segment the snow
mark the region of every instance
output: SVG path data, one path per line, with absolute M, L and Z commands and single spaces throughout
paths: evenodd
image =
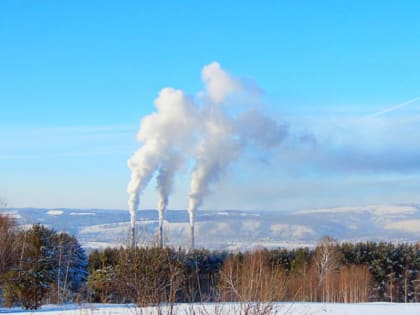
M 379 216 L 384 215 L 398 215 L 402 214 L 409 215 L 415 213 L 416 209 L 412 206 L 400 206 L 396 205 L 392 206 L 386 205 L 380 205 L 382 206 L 377 206 L 373 211 L 374 214 Z
M 342 315 L 351 315 L 355 314 L 360 315 L 393 315 L 397 314 L 412 315 L 416 315 L 420 314 L 420 303 L 399 304 L 397 303 L 371 303 L 349 304 L 311 303 L 274 303 L 268 305 L 274 309 L 270 314 L 285 315 L 323 315 L 327 314 Z M 81 305 L 73 304 L 60 306 L 50 305 L 43 306 L 40 310 L 32 311 L 27 311 L 20 308 L 0 308 L 0 313 L 27 315 L 35 314 L 50 315 L 79 315 L 83 314 L 90 315 L 131 315 L 135 314 L 150 315 L 158 314 L 158 308 L 154 307 L 138 308 L 131 304 L 85 304 Z M 239 303 L 212 303 L 207 304 L 181 304 L 175 305 L 174 312 L 175 315 L 201 314 L 214 315 L 223 314 L 230 315 L 243 314 L 245 308 L 262 306 L 261 304 Z M 169 310 L 162 306 L 162 314 L 169 314 Z
M 288 224 L 278 223 L 280 224 L 275 224 L 271 225 L 270 229 L 274 234 L 283 235 L 285 236 L 290 235 L 293 239 L 297 240 L 302 239 L 306 237 L 309 237 L 315 233 L 312 229 L 308 227 L 303 225 L 292 224 Z
M 129 224 L 128 226 L 128 224 L 124 222 L 125 223 L 117 223 L 105 224 L 93 225 L 86 227 L 81 228 L 79 233 L 82 235 L 85 234 L 99 233 L 97 234 L 108 233 L 115 234 L 128 233 Z
M 89 212 L 72 212 L 68 215 L 75 216 L 95 216 L 96 214 L 97 213 Z
M 403 220 L 395 222 L 392 222 L 384 226 L 385 229 L 392 229 L 396 230 L 409 232 L 414 233 L 419 233 L 420 231 L 420 219 L 414 219 L 412 220 Z
M 260 228 L 261 224 L 261 222 L 254 220 L 247 220 L 242 223 L 242 229 L 245 230 L 253 232 L 258 230 Z
M 20 219 L 23 217 L 15 211 L 1 211 L 1 214 L 10 217 L 8 218 L 16 219 Z
M 416 208 L 411 205 L 370 205 L 366 206 L 355 206 L 343 207 L 325 208 L 304 210 L 300 210 L 295 212 L 295 214 L 309 214 L 332 213 L 352 213 L 369 212 L 377 216 L 390 215 L 412 214 L 416 212 Z
M 299 210 L 294 212 L 295 215 L 314 214 L 318 214 L 325 213 L 329 214 L 342 213 L 346 213 L 363 212 L 367 210 L 366 207 L 336 207 L 334 208 L 323 208 L 315 209 Z
M 62 210 L 49 210 L 47 213 L 48 215 L 59 216 L 63 214 L 65 212 Z
M 104 249 L 108 247 L 115 248 L 117 248 L 122 245 L 119 243 L 101 242 L 89 241 L 85 241 L 87 242 L 81 242 L 81 244 L 83 248 L 87 248 L 93 250 L 95 249 L 99 250 Z

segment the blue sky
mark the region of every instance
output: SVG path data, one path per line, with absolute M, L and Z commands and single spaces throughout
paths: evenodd
M 231 169 L 204 204 L 203 208 L 226 208 L 291 210 L 302 208 L 377 203 L 420 202 L 420 101 L 416 98 L 420 96 L 420 4 L 416 1 L 387 2 L 379 1 L 207 1 L 29 1 L 2 0 L 0 6 L 0 194 L 11 207 L 32 206 L 36 207 L 127 208 L 126 186 L 130 176 L 126 161 L 139 146 L 135 139 L 140 119 L 154 111 L 153 101 L 163 87 L 175 87 L 194 95 L 202 89 L 200 70 L 207 64 L 217 60 L 228 72 L 257 84 L 263 92 L 266 112 L 277 119 L 287 122 L 297 138 L 308 134 L 314 144 L 300 146 L 291 140 L 270 155 L 257 160 L 251 156 L 244 156 Z M 186 208 L 190 170 L 187 166 L 178 176 L 170 208 Z M 145 193 L 140 209 L 154 207 L 156 202 L 155 183 L 151 182 Z

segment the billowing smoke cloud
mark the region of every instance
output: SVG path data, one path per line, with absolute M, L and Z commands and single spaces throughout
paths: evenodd
M 288 126 L 279 123 L 257 111 L 248 109 L 250 104 L 242 105 L 240 100 L 256 100 L 256 88 L 243 83 L 240 79 L 235 78 L 223 70 L 218 63 L 214 62 L 204 67 L 202 71 L 202 80 L 205 86 L 205 91 L 198 94 L 195 100 L 189 98 L 181 91 L 168 88 L 162 90 L 155 102 L 157 112 L 145 117 L 141 123 L 138 139 L 143 142 L 143 146 L 129 159 L 128 164 L 132 172 L 131 180 L 128 186 L 129 197 L 129 206 L 132 228 L 136 218 L 135 214 L 139 203 L 139 196 L 157 170 L 157 188 L 159 195 L 159 226 L 162 230 L 163 218 L 172 189 L 174 177 L 186 157 L 193 158 L 195 163 L 191 176 L 188 211 L 190 219 L 192 247 L 194 246 L 194 233 L 195 213 L 211 190 L 212 185 L 216 184 L 232 162 L 239 158 L 244 148 L 251 146 L 258 149 L 268 149 L 279 145 L 287 134 Z M 162 232 L 160 236 L 162 243 Z
M 246 111 L 242 108 L 237 112 L 230 110 L 229 106 L 238 107 L 237 100 L 246 99 L 248 95 L 253 100 L 256 88 L 249 88 L 239 80 L 222 70 L 217 62 L 204 67 L 202 73 L 202 79 L 206 88 L 204 99 L 208 101 L 205 114 L 206 119 L 202 127 L 202 138 L 197 150 L 196 163 L 192 173 L 188 208 L 190 220 L 192 249 L 194 245 L 194 236 L 195 214 L 197 210 L 201 205 L 205 197 L 210 191 L 210 185 L 217 183 L 229 165 L 239 157 L 242 151 L 247 145 L 251 145 L 266 149 L 279 145 L 287 133 L 287 126 L 280 124 L 256 111 Z M 240 97 L 231 97 L 233 94 Z
M 235 92 L 239 92 L 242 88 L 242 84 L 236 79 L 231 76 L 222 69 L 219 63 L 213 62 L 203 68 L 202 73 L 202 80 L 206 87 L 206 94 L 210 100 L 214 104 L 219 104 L 224 101 L 227 96 Z

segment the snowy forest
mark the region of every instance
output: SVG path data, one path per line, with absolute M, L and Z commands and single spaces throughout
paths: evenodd
M 21 228 L 11 217 L 0 215 L 0 302 L 4 307 L 20 306 L 26 309 L 36 309 L 45 304 L 61 304 L 73 302 L 132 303 L 143 306 L 173 305 L 180 302 L 194 302 L 259 301 L 263 302 L 278 301 L 337 302 L 351 303 L 384 301 L 391 302 L 420 302 L 420 244 L 397 244 L 381 242 L 339 243 L 328 237 L 322 238 L 315 248 L 277 249 L 262 248 L 244 252 L 209 251 L 204 249 L 194 250 L 155 247 L 111 248 L 96 250 L 87 255 L 75 237 L 39 224 Z

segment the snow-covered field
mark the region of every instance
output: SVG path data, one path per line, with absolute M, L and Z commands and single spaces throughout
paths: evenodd
M 341 315 L 416 315 L 420 314 L 420 303 L 401 304 L 393 303 L 372 303 L 350 304 L 310 303 L 278 303 L 266 305 L 259 304 L 253 305 L 249 304 L 227 303 L 221 304 L 180 304 L 175 306 L 173 314 L 180 315 L 187 315 L 191 314 L 202 315 L 237 315 L 244 314 L 247 307 L 262 307 L 266 306 L 272 308 L 270 314 L 285 315 L 322 315 L 326 314 Z M 52 315 L 146 315 L 169 314 L 169 310 L 165 306 L 160 309 L 155 307 L 143 308 L 138 308 L 133 305 L 99 304 L 92 304 L 78 305 L 72 304 L 63 306 L 47 305 L 36 311 L 26 311 L 18 308 L 10 309 L 0 308 L 0 313 L 27 315 L 33 314 Z M 258 312 L 252 312 L 249 314 L 263 314 Z

